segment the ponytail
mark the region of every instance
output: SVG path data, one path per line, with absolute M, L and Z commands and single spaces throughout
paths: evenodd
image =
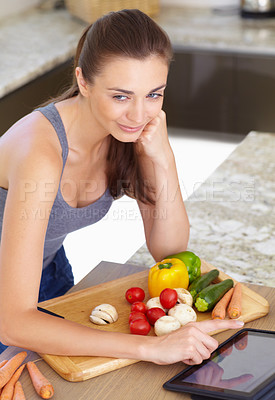
M 75 70 L 79 63 L 79 58 L 82 51 L 85 40 L 86 40 L 87 34 L 90 28 L 90 26 L 88 26 L 84 31 L 78 43 L 73 63 L 73 68 L 72 81 L 69 86 L 68 88 L 64 88 L 61 94 L 55 97 L 51 97 L 45 102 L 39 105 L 41 107 L 45 106 L 53 102 L 58 102 L 72 98 L 78 95 L 79 93 L 79 89 L 76 78 L 75 74 Z

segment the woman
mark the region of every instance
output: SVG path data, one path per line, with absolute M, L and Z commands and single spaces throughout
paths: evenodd
M 171 45 L 166 35 L 149 17 L 137 10 L 126 10 L 104 16 L 85 31 L 79 42 L 75 63 L 75 80 L 71 88 L 58 99 L 26 116 L 10 128 L 0 140 L 0 209 L 2 229 L 0 256 L 0 339 L 5 345 L 15 345 L 43 353 L 66 355 L 90 355 L 140 359 L 160 363 L 171 363 L 181 360 L 187 363 L 201 363 L 217 346 L 216 340 L 208 335 L 207 331 L 219 328 L 237 328 L 236 322 L 210 322 L 194 324 L 162 338 L 131 335 L 107 333 L 53 317 L 37 311 L 37 302 L 65 293 L 73 284 L 73 276 L 62 246 L 66 234 L 97 221 L 106 214 L 114 199 L 126 193 L 137 200 L 141 211 L 148 248 L 155 259 L 159 260 L 169 254 L 181 251 L 187 247 L 189 228 L 188 220 L 180 192 L 173 153 L 168 141 L 165 117 L 162 106 L 169 65 L 172 56 Z

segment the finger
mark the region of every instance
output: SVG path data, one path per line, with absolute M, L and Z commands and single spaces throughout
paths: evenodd
M 196 364 L 190 359 L 186 359 L 182 360 L 183 363 L 187 365 L 191 365 L 189 366 L 194 365 Z
M 251 374 L 245 374 L 238 377 L 237 377 L 225 380 L 222 381 L 222 387 L 225 388 L 232 388 L 243 383 L 245 383 L 252 379 L 254 376 Z
M 195 349 L 192 350 L 194 351 L 189 352 L 189 355 L 187 351 L 186 354 L 187 356 L 185 360 L 183 360 L 183 362 L 189 365 L 194 365 L 201 364 L 203 360 L 199 352 Z
M 217 330 L 236 329 L 240 329 L 244 324 L 242 321 L 238 320 L 221 320 L 215 319 L 217 320 L 207 320 L 198 322 L 197 321 L 195 326 L 199 329 L 206 333 L 208 333 Z
M 187 324 L 178 331 L 178 334 L 182 333 L 188 337 L 190 341 L 195 347 L 199 345 L 204 347 L 200 347 L 200 350 L 204 356 L 205 359 L 209 358 L 211 353 L 218 347 L 218 341 L 213 337 L 212 337 L 206 333 L 199 329 L 199 323 L 195 322 L 196 323 L 189 323 Z
M 217 376 L 216 371 L 214 368 L 211 368 L 211 374 L 209 374 L 209 378 L 210 378 L 208 382 L 207 383 L 214 385 L 215 383 L 215 377 Z
M 201 358 L 197 357 L 191 357 L 193 358 L 189 358 L 181 361 L 183 362 L 183 363 L 191 366 L 193 365 L 197 365 L 201 364 L 202 360 L 203 361 Z
M 205 332 L 199 328 L 199 323 L 195 323 L 191 325 L 192 327 L 190 331 L 190 334 L 195 338 L 202 343 L 202 345 L 206 347 L 206 348 L 211 354 L 218 346 L 218 341 L 213 337 L 212 337 Z M 186 326 L 187 327 L 189 324 L 186 325 Z M 206 358 L 209 358 L 210 354 L 209 356 Z
M 166 120 L 166 114 L 164 110 L 161 110 L 158 115 L 160 119 L 165 120 Z
M 206 338 L 202 338 L 202 340 L 201 341 L 199 337 L 197 337 L 198 340 L 195 345 L 196 345 L 197 350 L 201 356 L 203 360 L 208 359 L 209 359 L 212 351 L 211 350 L 213 345 L 214 345 L 216 349 L 217 344 L 215 338 L 212 347 L 209 343 L 209 341 L 207 337 Z M 210 336 L 211 342 L 212 342 L 213 337 L 212 339 Z
M 187 351 L 187 355 L 190 356 L 186 359 L 192 360 L 194 364 L 199 364 L 204 360 L 209 358 L 211 354 L 211 351 L 209 350 L 208 335 L 205 334 L 199 331 L 197 336 L 193 335 L 192 340 L 192 345 L 188 347 Z M 210 337 L 209 338 L 210 340 L 214 340 L 215 344 L 215 348 L 218 344 L 216 344 L 216 340 Z M 206 346 L 204 342 L 208 343 L 207 344 Z
M 144 132 L 146 130 L 148 130 L 148 128 L 153 127 L 154 125 L 154 127 L 159 125 L 161 122 L 160 118 L 158 116 L 148 122 L 144 128 Z
M 147 125 L 148 126 L 156 126 L 160 124 L 161 120 L 159 116 L 156 117 L 150 121 Z
M 219 344 L 217 340 L 212 337 L 208 335 L 207 335 L 203 341 L 204 344 L 207 348 L 210 353 L 210 354 L 216 350 Z M 209 356 L 210 358 L 210 355 Z
M 224 375 L 224 370 L 220 367 L 217 364 L 218 369 L 215 369 L 215 374 L 213 374 L 213 385 L 214 383 L 217 387 L 222 379 L 223 373 Z
M 198 382 L 206 383 L 207 379 L 207 372 L 205 366 L 197 370 L 197 378 Z

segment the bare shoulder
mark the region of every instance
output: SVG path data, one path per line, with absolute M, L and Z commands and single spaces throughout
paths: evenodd
M 56 133 L 53 127 L 50 123 L 41 113 L 37 111 L 27 115 L 14 124 L 0 139 L 0 187 L 8 188 L 11 177 L 15 174 L 23 175 L 27 178 L 35 175 L 37 178 L 45 176 L 49 176 L 56 177 L 60 176 L 62 168 L 62 150 Z

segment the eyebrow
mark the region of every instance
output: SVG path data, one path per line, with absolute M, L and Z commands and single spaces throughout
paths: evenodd
M 134 93 L 135 92 L 131 91 L 115 87 L 111 88 L 108 88 L 108 90 L 110 90 L 120 92 L 127 94 L 133 95 Z M 155 92 L 166 87 L 166 84 L 162 85 L 156 88 L 151 90 L 149 93 Z

